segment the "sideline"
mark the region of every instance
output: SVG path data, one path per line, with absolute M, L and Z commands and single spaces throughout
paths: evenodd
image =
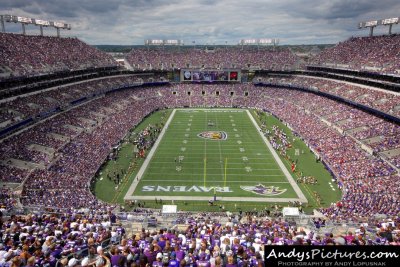
M 300 188 L 291 175 L 277 154 L 275 150 L 264 135 L 263 136 L 262 131 L 261 129 L 249 111 L 250 110 L 246 110 L 248 115 L 250 119 L 253 123 L 261 137 L 267 146 L 276 161 L 286 177 L 290 184 L 302 203 L 308 203 L 307 199 Z
M 165 125 L 155 143 L 147 156 L 145 160 L 134 179 L 134 180 L 131 185 L 124 198 L 124 202 L 126 200 L 130 200 L 133 198 L 133 194 L 137 186 L 149 164 L 162 139 L 172 120 L 175 114 L 176 110 L 177 109 L 174 109 L 167 121 Z

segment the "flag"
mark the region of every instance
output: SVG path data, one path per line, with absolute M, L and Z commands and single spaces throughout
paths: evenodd
M 291 168 L 292 172 L 295 172 L 296 166 L 297 165 L 293 162 L 291 166 Z

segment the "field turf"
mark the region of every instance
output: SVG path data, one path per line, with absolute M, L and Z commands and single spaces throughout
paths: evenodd
M 101 170 L 93 187 L 96 196 L 106 202 L 123 204 L 128 190 L 136 181 L 137 185 L 134 193 L 128 194 L 132 199 L 146 197 L 146 207 L 160 208 L 162 204 L 177 204 L 179 209 L 185 210 L 212 211 L 220 211 L 221 204 L 228 210 L 251 210 L 269 208 L 277 205 L 286 206 L 290 198 L 298 198 L 277 164 L 245 110 L 216 110 L 208 109 L 199 111 L 177 110 L 173 119 L 139 182 L 135 179 L 144 160 L 133 156 L 133 144 L 128 140 L 123 143 L 117 159 L 106 163 Z M 274 124 L 284 131 L 292 142 L 292 148 L 287 150 L 287 155 L 298 162 L 295 174 L 290 171 L 291 161 L 281 155 L 278 155 L 295 180 L 300 173 L 316 177 L 318 181 L 316 185 L 304 184 L 298 184 L 308 201 L 304 207 L 306 211 L 325 206 L 340 199 L 341 193 L 322 164 L 315 162 L 315 156 L 299 138 L 294 136 L 290 130 L 281 122 L 273 116 L 251 110 L 252 115 L 260 126 L 263 121 L 270 131 Z M 264 196 L 243 190 L 240 186 L 254 186 L 260 183 L 266 187 L 273 186 L 285 191 L 279 195 L 269 196 Z M 131 131 L 138 132 L 150 124 L 165 123 L 173 110 L 156 112 Z M 191 201 L 188 197 L 213 199 L 214 187 L 229 187 L 230 193 L 224 192 L 215 192 L 219 203 L 216 207 L 208 205 L 207 201 Z M 208 131 L 225 131 L 228 139 L 218 141 L 201 138 L 196 135 Z M 106 178 L 106 173 L 124 173 L 122 181 L 118 186 Z M 238 197 L 239 201 L 223 201 L 228 197 Z M 174 203 L 170 200 L 159 202 L 162 197 L 175 199 Z M 265 202 L 254 202 L 254 198 L 265 199 Z M 300 156 L 295 155 L 295 149 L 302 151 Z M 321 195 L 321 200 L 317 201 L 315 195 Z M 148 191 L 142 190 L 145 185 Z M 176 192 L 185 190 L 190 192 Z M 279 202 L 272 201 L 279 198 Z
M 250 119 L 249 114 L 246 110 L 236 109 L 186 109 L 177 110 L 151 160 L 134 191 L 134 197 L 143 196 L 155 196 L 161 198 L 173 196 L 192 197 L 203 197 L 216 195 L 228 201 L 230 197 L 253 198 L 258 198 L 258 201 L 266 201 L 270 198 L 295 199 L 298 197 L 295 191 L 265 143 L 259 131 Z

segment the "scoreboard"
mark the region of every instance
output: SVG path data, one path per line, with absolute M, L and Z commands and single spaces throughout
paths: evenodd
M 241 74 L 240 70 L 232 69 L 226 70 L 210 69 L 212 70 L 194 69 L 181 69 L 180 80 L 185 82 L 208 82 L 219 81 L 240 82 L 241 78 Z

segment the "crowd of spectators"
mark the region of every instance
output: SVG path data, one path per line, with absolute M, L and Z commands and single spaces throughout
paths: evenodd
M 36 125 L 28 130 L 3 140 L 1 147 L 0 159 L 4 161 L 0 169 L 0 181 L 21 183 L 28 176 L 21 201 L 28 205 L 37 205 L 63 207 L 68 203 L 70 207 L 95 207 L 99 204 L 95 197 L 90 193 L 88 185 L 91 178 L 105 159 L 112 145 L 116 144 L 123 136 L 123 134 L 146 115 L 159 106 L 152 104 L 140 90 L 133 92 L 121 92 L 96 99 L 84 105 L 61 114 Z M 57 100 L 58 105 L 67 105 L 58 101 L 68 101 L 92 94 L 102 92 L 116 87 L 137 83 L 137 77 L 127 76 L 124 77 L 108 78 L 60 88 L 56 90 L 44 92 L 33 96 L 19 98 L 41 101 L 50 97 Z M 19 159 L 44 165 L 48 170 L 34 170 L 29 175 L 29 170 L 10 165 L 12 159 Z M 28 104 L 22 100 L 19 106 L 16 101 L 11 101 L 5 105 L 14 108 Z M 135 92 L 145 98 L 137 101 L 133 96 Z M 44 146 L 48 150 L 32 149 L 34 145 Z M 129 98 L 134 104 L 127 102 Z
M 7 139 L 1 147 L 3 157 L 7 156 L 36 162 L 45 161 L 46 170 L 34 170 L 28 178 L 22 196 L 22 204 L 29 205 L 85 207 L 99 204 L 89 191 L 88 184 L 112 149 L 134 125 L 140 122 L 142 118 L 156 109 L 165 107 L 188 106 L 225 106 L 252 107 L 268 110 L 286 122 L 318 153 L 336 175 L 340 186 L 344 191 L 347 207 L 339 210 L 337 208 L 324 211 L 327 215 L 336 218 L 353 216 L 350 207 L 358 206 L 358 214 L 371 215 L 381 211 L 387 214 L 396 214 L 399 210 L 399 200 L 396 194 L 385 195 L 379 202 L 371 202 L 376 192 L 369 192 L 372 187 L 399 193 L 399 188 L 388 182 L 399 178 L 392 167 L 380 158 L 368 154 L 351 138 L 328 126 L 322 119 L 338 126 L 342 123 L 349 130 L 351 125 L 347 120 L 351 119 L 357 122 L 357 127 L 365 127 L 359 135 L 391 129 L 393 140 L 398 140 L 395 135 L 398 131 L 398 127 L 347 105 L 312 94 L 295 90 L 258 87 L 248 84 L 195 84 L 178 84 L 148 88 L 144 87 L 115 92 L 93 100 L 86 104 L 54 117 L 39 125 L 26 132 Z M 33 141 L 54 148 L 54 158 L 50 158 L 45 152 L 27 149 Z M 69 138 L 63 141 L 54 138 L 45 141 L 40 135 L 53 136 L 53 132 Z M 385 149 L 397 147 L 398 142 L 385 142 Z M 65 199 L 74 199 L 74 203 L 66 204 Z
M 85 97 L 89 98 L 103 93 L 118 87 L 128 85 L 134 85 L 138 83 L 138 80 L 144 80 L 142 78 L 128 75 L 129 76 L 119 76 L 88 81 L 60 87 L 49 90 L 43 91 L 27 96 L 21 96 L 7 101 L 3 101 L 0 105 L 0 109 L 2 112 L 0 115 L 0 123 L 7 121 L 11 121 L 11 124 L 26 118 L 31 117 L 35 118 L 37 116 L 48 113 L 57 108 L 68 108 L 74 100 L 81 99 Z M 8 126 L 7 124 L 2 127 Z
M 280 84 L 298 86 L 316 90 L 334 95 L 381 111 L 394 116 L 400 117 L 400 110 L 397 109 L 400 104 L 400 95 L 389 91 L 339 81 L 319 78 L 315 77 L 297 76 L 275 77 L 266 77 L 261 75 L 255 80 L 276 84 Z
M 47 170 L 35 171 L 28 177 L 23 193 L 22 202 L 27 205 L 37 205 L 61 207 L 85 207 L 97 204 L 95 198 L 89 191 L 89 184 L 90 180 L 107 157 L 114 145 L 118 143 L 133 126 L 140 122 L 143 117 L 160 107 L 161 101 L 156 101 L 153 91 L 142 89 L 115 92 L 95 100 L 87 104 L 60 115 L 62 119 L 54 118 L 57 122 L 64 121 L 84 130 L 72 137 L 68 143 L 56 151 L 57 157 L 52 161 Z M 77 124 L 77 119 L 83 115 L 85 119 L 84 124 Z M 101 120 L 95 115 L 102 114 Z M 103 113 L 103 110 L 109 110 L 108 114 Z M 137 94 L 144 97 L 138 99 Z M 66 203 L 66 199 L 72 199 Z M 47 124 L 52 124 L 51 120 Z
M 397 35 L 389 35 L 366 37 L 353 37 L 348 40 L 339 43 L 335 46 L 324 50 L 311 60 L 311 63 L 321 65 L 327 65 L 327 64 L 354 70 L 361 70 L 371 72 L 376 72 L 400 75 L 400 56 L 399 52 L 400 42 L 400 35 L 396 34 Z
M 160 93 L 163 95 L 163 99 L 165 107 L 189 107 L 187 106 L 196 107 L 233 107 L 231 106 L 242 107 L 250 106 L 255 102 L 251 102 L 257 97 L 256 93 L 257 89 L 250 84 L 221 84 L 217 85 L 209 84 L 176 84 L 173 86 L 164 88 Z
M 400 139 L 398 135 L 394 135 L 390 136 L 389 135 L 385 135 L 385 136 L 379 139 L 379 141 L 368 145 L 374 149 L 374 151 L 375 151 L 379 152 L 387 150 L 400 148 Z
M 109 266 L 118 267 L 141 266 L 207 266 L 211 267 L 224 266 L 234 267 L 245 266 L 265 266 L 263 245 L 311 245 L 315 246 L 332 245 L 360 246 L 365 245 L 400 245 L 400 218 L 395 216 L 385 219 L 372 219 L 361 221 L 353 231 L 334 233 L 326 228 L 326 223 L 323 219 L 314 220 L 314 228 L 307 228 L 281 217 L 233 216 L 223 221 L 214 216 L 187 213 L 182 222 L 185 227 L 180 229 L 176 227 L 164 228 L 151 228 L 134 231 L 122 227 L 117 218 L 111 211 L 104 210 L 103 212 L 48 214 L 32 214 L 12 217 L 4 222 L 0 230 L 0 266 L 44 266 L 48 267 L 61 266 Z
M 127 55 L 126 59 L 135 70 L 156 69 L 170 70 L 188 68 L 209 68 L 213 69 L 222 68 L 235 68 L 246 69 L 253 68 L 273 70 L 293 69 L 299 61 L 299 58 L 288 49 L 280 48 L 266 48 L 256 49 L 236 47 L 226 47 L 213 49 L 187 48 L 179 50 L 175 48 L 164 48 L 160 49 L 154 48 L 135 48 Z
M 12 266 L 55 266 L 58 260 L 73 253 L 87 255 L 89 254 L 88 247 L 94 245 L 100 245 L 106 241 L 110 241 L 111 236 L 115 234 L 115 229 L 111 228 L 110 217 L 107 213 L 107 208 L 100 212 L 93 211 L 90 215 L 84 216 L 80 213 L 48 214 L 39 215 L 31 214 L 24 216 L 17 216 L 13 215 L 9 220 L 4 221 L 1 229 L 0 244 L 0 266 L 10 266 L 6 263 L 10 261 L 16 265 Z
M 386 134 L 390 136 L 393 135 L 400 135 L 400 126 L 393 123 L 392 123 L 382 120 L 379 124 L 375 124 L 373 128 L 366 128 L 353 134 L 356 138 L 360 140 L 367 139 L 372 137 L 381 136 Z
M 142 265 L 148 263 L 156 267 L 165 264 L 211 266 L 263 266 L 262 245 L 366 245 L 400 245 L 400 192 L 400 177 L 394 168 L 381 158 L 365 153 L 350 135 L 360 140 L 380 137 L 367 145 L 376 153 L 400 148 L 400 126 L 394 124 L 346 105 L 309 93 L 294 90 L 256 87 L 250 84 L 180 84 L 127 90 L 101 95 L 111 89 L 122 85 L 137 84 L 139 80 L 132 76 L 102 79 L 65 86 L 4 102 L 0 106 L 0 123 L 8 121 L 12 123 L 27 117 L 36 116 L 57 108 L 66 109 L 75 100 L 96 95 L 100 97 L 35 125 L 31 128 L 2 141 L 0 148 L 0 182 L 25 183 L 20 200 L 24 205 L 59 208 L 89 208 L 94 212 L 89 215 L 73 214 L 13 216 L 0 227 L 0 266 L 55 266 L 58 260 L 65 266 L 89 265 L 102 266 L 109 262 L 117 266 Z M 131 236 L 124 235 L 123 228 L 110 225 L 113 219 L 109 212 L 110 206 L 98 200 L 89 190 L 90 181 L 116 144 L 147 115 L 160 107 L 253 107 L 269 111 L 290 125 L 322 159 L 335 175 L 336 181 L 343 192 L 342 200 L 321 210 L 323 214 L 336 221 L 357 220 L 361 217 L 371 217 L 376 214 L 390 215 L 391 220 L 370 222 L 368 231 L 363 223 L 355 234 L 337 235 L 330 233 L 323 235 L 298 227 L 282 219 L 248 217 L 247 221 L 222 223 L 211 218 L 186 216 L 184 222 L 189 226 L 181 232 L 176 229 L 144 230 Z M 117 65 L 112 58 L 74 38 L 42 37 L 0 33 L 0 66 L 11 71 L 13 76 L 27 76 L 65 70 L 113 66 Z M 287 49 L 245 49 L 229 47 L 210 50 L 192 49 L 133 49 L 127 58 L 134 69 L 174 69 L 190 67 L 207 68 L 254 68 L 280 70 L 294 68 L 300 60 Z M 380 72 L 399 74 L 399 35 L 384 37 L 353 38 L 321 53 L 315 60 L 316 64 L 328 63 L 347 65 L 352 69 L 361 70 L 371 66 Z M 271 78 L 268 82 L 299 85 L 329 93 L 369 106 L 399 117 L 400 96 L 391 93 L 335 81 L 296 76 L 288 78 Z M 16 205 L 14 193 L 3 187 L 0 191 L 0 208 L 7 210 Z M 9 163 L 12 158 L 44 165 L 42 169 L 19 168 Z M 400 155 L 388 158 L 393 165 L 400 167 Z M 108 252 L 101 247 L 108 239 L 114 244 Z M 344 130 L 343 135 L 326 124 L 324 120 Z M 347 131 L 355 128 L 363 128 L 349 135 Z M 154 81 L 150 76 L 139 81 Z M 51 149 L 36 149 L 35 144 Z
M 289 124 L 299 135 L 305 139 L 312 149 L 316 151 L 337 176 L 339 186 L 343 191 L 343 205 L 338 207 L 335 203 L 332 207 L 322 210 L 326 215 L 334 219 L 340 220 L 346 218 L 356 218 L 362 214 L 371 216 L 376 213 L 389 214 L 397 214 L 399 210 L 399 197 L 400 187 L 393 186 L 400 177 L 393 168 L 379 157 L 375 157 L 360 149 L 353 139 L 341 134 L 321 121 L 321 117 L 316 115 L 315 111 L 333 115 L 329 118 L 333 119 L 337 110 L 342 110 L 343 104 L 309 93 L 286 89 L 277 89 L 269 88 L 264 91 L 265 99 L 257 103 L 258 108 L 268 110 Z M 392 192 L 389 194 L 380 194 L 376 191 L 383 192 Z M 347 109 L 348 117 L 351 113 Z M 341 112 L 336 116 L 342 116 Z M 367 114 L 363 116 L 371 116 Z
M 17 206 L 17 197 L 12 189 L 3 185 L 0 189 L 0 225 L 1 227 L 2 219 L 2 215 L 7 211 L 11 210 Z
M 376 153 L 388 150 L 396 149 L 400 147 L 400 126 L 385 121 L 375 116 L 369 115 L 357 109 L 344 106 L 332 112 L 324 113 L 324 110 L 318 111 L 319 115 L 331 122 L 336 123 L 338 127 L 345 131 L 362 127 L 361 131 L 358 131 L 353 135 L 360 140 L 377 137 L 373 142 L 368 142 L 368 144 Z M 268 78 L 262 80 L 275 84 L 282 84 L 297 85 L 329 93 L 376 108 L 393 115 L 399 116 L 398 111 L 394 108 L 400 104 L 400 96 L 393 93 L 380 90 L 353 85 L 346 83 L 323 79 L 296 76 L 292 77 Z M 367 103 L 364 99 L 371 100 Z M 385 105 L 377 104 L 378 103 L 385 103 Z
M 21 183 L 26 178 L 28 171 L 26 166 L 22 169 L 8 165 L 10 159 L 17 159 L 32 162 L 46 166 L 50 166 L 51 161 L 58 158 L 62 154 L 61 160 L 64 160 L 64 153 L 63 149 L 68 149 L 69 142 L 80 134 L 85 138 L 90 138 L 91 134 L 87 132 L 85 137 L 82 133 L 95 127 L 101 124 L 103 120 L 114 113 L 117 103 L 109 97 L 95 100 L 69 112 L 65 112 L 57 116 L 36 125 L 26 131 L 3 140 L 0 147 L 0 158 L 4 163 L 0 170 L 0 177 L 2 181 Z M 66 94 L 79 98 L 92 93 L 104 91 L 119 86 L 127 85 L 136 83 L 137 79 L 131 76 L 108 78 L 60 88 L 58 91 L 60 96 L 56 93 L 57 90 L 49 91 L 35 95 L 38 100 L 47 98 L 50 95 L 60 98 L 65 98 Z M 21 100 L 18 106 L 16 101 L 7 102 L 4 104 L 12 107 L 29 106 Z M 34 149 L 37 145 L 46 147 L 51 149 Z M 34 95 L 26 98 L 22 97 L 19 99 L 32 99 Z M 123 96 L 119 101 L 127 101 Z M 140 89 L 135 92 L 140 95 Z
M 0 167 L 0 181 L 10 183 L 20 183 L 26 178 L 29 173 L 29 170 L 15 167 L 3 163 Z
M 91 68 L 96 68 L 113 66 L 117 66 L 116 61 L 109 55 L 93 47 L 88 45 L 76 38 L 64 38 L 44 36 L 32 36 L 9 33 L 0 33 L 0 48 L 1 46 L 0 66 L 11 71 L 11 76 L 32 76 L 60 71 L 67 71 Z
M 395 165 L 399 170 L 400 168 L 400 154 L 398 155 L 397 155 L 388 159 L 391 163 Z
M 55 152 L 36 149 L 35 150 L 34 145 L 38 145 L 45 146 L 52 148 L 52 150 L 57 150 L 65 144 L 65 142 L 55 138 L 51 135 L 48 135 L 49 131 L 42 125 L 38 125 L 29 130 L 13 136 L 7 139 L 3 140 L 0 147 L 0 160 L 6 161 L 12 158 L 23 160 L 46 165 L 50 162 L 54 155 Z
M 294 69 L 299 68 L 302 64 L 298 57 L 289 50 L 284 48 L 268 48 L 234 47 L 230 46 L 212 49 L 195 47 L 191 48 L 187 47 L 180 49 L 173 47 L 156 47 L 136 48 L 131 51 L 126 58 L 133 68 L 139 70 L 158 69 L 169 70 L 187 68 L 228 68 L 277 70 Z M 389 36 L 359 37 L 349 38 L 349 40 L 342 42 L 331 48 L 325 49 L 310 60 L 310 64 L 321 65 L 325 65 L 356 70 L 393 74 L 399 75 L 400 66 L 398 48 L 400 44 L 400 35 L 393 35 Z

